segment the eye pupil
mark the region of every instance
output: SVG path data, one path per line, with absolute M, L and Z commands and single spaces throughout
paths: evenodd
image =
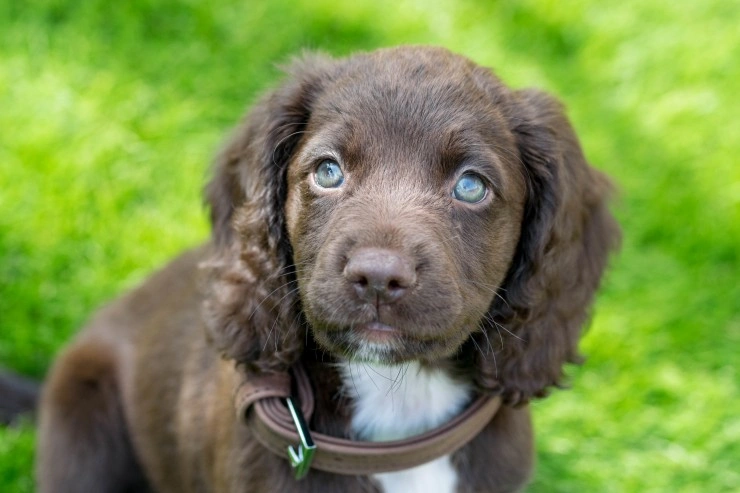
M 469 203 L 475 203 L 479 202 L 485 198 L 487 190 L 484 182 L 478 175 L 467 173 L 461 176 L 456 183 L 453 191 L 453 195 L 457 200 Z
M 316 169 L 315 174 L 315 181 L 317 185 L 323 188 L 336 188 L 342 185 L 344 178 L 342 171 L 338 163 L 335 161 L 328 159 L 321 162 Z

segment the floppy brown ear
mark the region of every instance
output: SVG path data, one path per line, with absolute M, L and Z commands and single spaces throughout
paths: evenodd
M 205 317 L 210 339 L 223 356 L 244 365 L 248 370 L 260 372 L 285 371 L 300 355 L 303 338 L 298 336 L 300 321 L 296 311 L 297 296 L 290 247 L 284 225 L 284 207 L 287 191 L 287 168 L 310 117 L 313 102 L 322 89 L 323 82 L 330 77 L 333 64 L 328 58 L 312 55 L 294 62 L 288 70 L 289 77 L 283 85 L 265 97 L 252 109 L 243 123 L 235 132 L 215 162 L 213 178 L 204 191 L 210 208 L 216 254 L 205 266 L 210 269 L 209 293 L 205 305 Z
M 577 346 L 582 326 L 587 322 L 590 306 L 606 265 L 609 252 L 619 244 L 619 228 L 606 207 L 612 188 L 607 178 L 587 164 L 576 136 L 559 103 L 546 94 L 528 90 L 513 93 L 508 116 L 528 182 L 528 193 L 520 240 L 514 260 L 501 291 L 502 299 L 496 299 L 489 314 L 490 322 L 485 329 L 492 344 L 502 342 L 495 359 L 481 357 L 479 383 L 485 387 L 503 389 L 505 400 L 513 405 L 546 395 L 548 387 L 561 385 L 564 363 L 579 361 Z

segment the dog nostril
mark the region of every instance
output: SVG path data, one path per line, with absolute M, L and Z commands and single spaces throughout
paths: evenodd
M 389 303 L 400 299 L 416 282 L 416 275 L 415 268 L 406 256 L 391 250 L 375 248 L 364 248 L 355 252 L 348 261 L 344 270 L 344 275 L 360 298 L 372 303 L 381 302 Z

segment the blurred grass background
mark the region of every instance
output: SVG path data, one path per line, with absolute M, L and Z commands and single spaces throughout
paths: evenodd
M 603 286 L 593 323 L 582 345 L 587 365 L 569 370 L 574 388 L 534 404 L 539 465 L 531 492 L 740 492 L 740 406 L 737 363 L 740 351 L 740 28 L 740 3 L 728 0 L 587 2 L 572 0 L 477 1 L 469 0 L 390 0 L 245 2 L 177 0 L 84 1 L 32 0 L 0 3 L 0 365 L 41 378 L 55 353 L 98 305 L 135 284 L 182 249 L 202 241 L 209 233 L 199 194 L 214 150 L 251 101 L 280 78 L 276 63 L 305 48 L 321 49 L 336 55 L 402 43 L 440 44 L 491 67 L 511 86 L 537 86 L 553 92 L 566 103 L 590 161 L 615 177 L 622 194 L 614 207 L 625 232 L 623 248 Z M 0 429 L 0 491 L 32 492 L 33 428 Z

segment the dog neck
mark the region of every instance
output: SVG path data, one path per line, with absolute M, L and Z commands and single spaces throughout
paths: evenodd
M 355 438 L 372 441 L 385 441 L 403 439 L 426 432 L 445 423 L 463 410 L 473 394 L 471 385 L 455 380 L 447 369 L 425 368 L 416 361 L 399 365 L 384 365 L 369 363 L 344 362 L 339 364 L 343 384 L 342 393 L 350 399 L 351 416 L 350 429 Z M 457 481 L 457 475 L 451 464 L 449 456 L 443 456 L 426 464 L 410 469 L 394 473 L 377 474 L 373 477 L 380 483 L 385 493 L 400 492 L 453 492 Z

